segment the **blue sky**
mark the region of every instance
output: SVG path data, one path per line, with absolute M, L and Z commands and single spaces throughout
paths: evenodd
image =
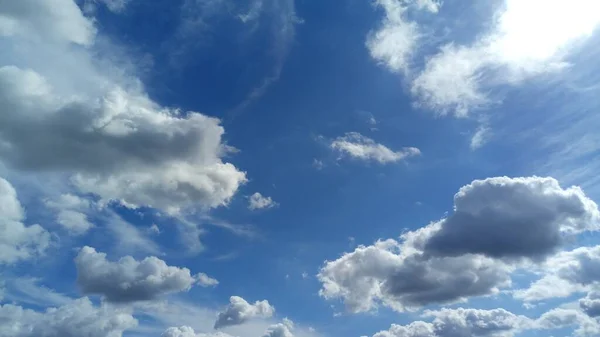
M 9 0 L 0 2 L 0 177 L 0 337 L 137 337 L 325 337 L 348 336 L 399 337 L 472 337 L 600 336 L 599 179 L 599 69 L 600 7 L 594 0 L 496 0 L 492 1 L 378 0 L 311 1 L 307 0 Z

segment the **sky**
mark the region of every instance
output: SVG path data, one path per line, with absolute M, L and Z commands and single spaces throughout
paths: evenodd
M 595 0 L 153 0 L 0 0 L 0 337 L 565 337 L 600 337 L 600 132 L 600 64 L 600 3 Z

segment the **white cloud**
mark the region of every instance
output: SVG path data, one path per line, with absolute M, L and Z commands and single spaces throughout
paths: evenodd
M 10 264 L 25 260 L 31 259 L 42 255 L 51 244 L 51 234 L 39 225 L 26 226 L 23 222 L 25 216 L 24 211 L 17 197 L 17 193 L 10 183 L 0 177 L 0 264 Z
M 574 335 L 582 337 L 592 337 L 600 335 L 600 325 L 598 321 L 577 310 L 570 309 L 556 308 L 544 314 L 536 320 L 535 325 L 538 329 L 545 329 L 549 330 L 565 328 L 576 328 Z
M 350 132 L 333 140 L 330 145 L 331 149 L 335 150 L 345 155 L 358 159 L 366 161 L 375 161 L 381 164 L 385 164 L 400 161 L 410 157 L 420 155 L 419 149 L 411 147 L 403 149 L 399 151 L 394 151 L 383 145 L 375 142 L 375 141 L 356 132 Z
M 514 297 L 528 301 L 538 301 L 551 298 L 566 297 L 576 292 L 588 291 L 600 284 L 600 250 L 600 246 L 592 247 L 581 247 L 571 251 L 560 252 L 548 260 L 541 269 L 544 274 L 542 278 L 532 283 L 530 287 L 516 292 Z
M 45 39 L 58 43 L 74 43 L 84 45 L 88 45 L 92 44 L 96 34 L 96 29 L 92 21 L 84 16 L 76 4 L 71 0 L 49 0 L 40 2 L 36 0 L 20 0 L 18 1 L 2 1 L 0 4 L 0 35 L 21 37 L 34 40 Z
M 454 198 L 454 212 L 446 218 L 415 231 L 404 233 L 402 243 L 392 240 L 380 241 L 370 246 L 361 246 L 333 261 L 327 261 L 320 271 L 318 277 L 322 284 L 320 295 L 327 299 L 342 299 L 349 312 L 366 312 L 383 305 L 398 311 L 411 310 L 430 304 L 448 303 L 466 300 L 471 297 L 493 294 L 511 285 L 510 274 L 525 261 L 539 262 L 557 252 L 566 237 L 574 234 L 597 229 L 599 217 L 597 205 L 592 201 L 577 187 L 562 189 L 556 180 L 549 178 L 515 178 L 499 177 L 475 181 L 461 188 Z
M 121 337 L 124 331 L 136 327 L 138 322 L 130 313 L 103 306 L 96 308 L 89 299 L 83 298 L 56 308 L 51 308 L 42 313 L 10 304 L 0 305 L 0 336 L 21 337 L 79 337 L 83 336 L 92 337 Z
M 272 208 L 277 206 L 278 204 L 271 199 L 273 198 L 264 196 L 260 193 L 257 192 L 255 193 L 249 197 L 249 203 L 248 208 L 251 210 L 255 210 Z
M 30 304 L 38 306 L 48 306 L 52 307 L 57 306 L 61 306 L 70 303 L 73 299 L 63 294 L 57 292 L 47 287 L 40 284 L 41 280 L 34 278 L 17 278 L 6 280 L 5 287 L 6 285 L 5 299 L 13 303 L 26 304 Z
M 126 256 L 115 262 L 107 261 L 105 253 L 99 253 L 93 248 L 87 246 L 82 248 L 75 260 L 77 271 L 77 283 L 84 294 L 100 294 L 108 301 L 125 303 L 139 301 L 154 300 L 167 294 L 186 291 L 190 289 L 196 283 L 201 282 L 202 276 L 192 276 L 189 269 L 169 266 L 163 261 L 155 257 L 149 257 L 137 262 L 132 256 Z
M 590 317 L 596 317 L 600 316 L 600 295 L 598 292 L 592 291 L 584 298 L 579 301 L 580 308 Z
M 378 0 L 374 3 L 385 11 L 385 17 L 380 27 L 375 31 L 370 33 L 366 41 L 366 45 L 370 52 L 372 58 L 392 71 L 397 72 L 408 72 L 411 65 L 411 60 L 416 49 L 421 34 L 418 26 L 416 22 L 411 21 L 406 18 L 406 12 L 413 1 L 407 0 Z M 416 2 L 416 7 L 420 9 L 426 9 L 432 12 L 437 12 L 439 8 L 439 3 L 429 0 L 420 0 Z
M 207 334 L 205 333 L 196 333 L 191 327 L 185 326 L 180 327 L 172 327 L 167 329 L 160 337 L 229 337 L 230 335 L 219 331 L 214 333 Z
M 127 6 L 131 0 L 85 0 L 84 5 L 84 9 L 88 12 L 94 12 L 98 3 L 105 5 L 109 10 L 115 13 L 119 13 L 123 11 Z
M 200 273 L 197 275 L 198 283 L 198 284 L 204 287 L 206 287 L 215 286 L 219 284 L 219 281 L 215 279 L 208 276 L 208 275 L 204 273 Z
M 124 220 L 117 214 L 109 210 L 105 212 L 104 220 L 106 223 L 106 228 L 113 238 L 116 248 L 119 253 L 127 253 L 131 254 L 139 252 L 156 255 L 162 255 L 160 247 L 152 240 L 151 235 L 148 231 L 143 231 L 139 228 Z M 192 238 L 190 238 L 190 245 L 194 244 Z
M 528 328 L 532 324 L 531 320 L 523 316 L 518 316 L 503 309 L 484 310 L 459 308 L 457 309 L 443 309 L 439 311 L 427 311 L 423 316 L 435 318 L 432 322 L 416 321 L 406 325 L 399 325 L 393 324 L 389 330 L 376 333 L 373 337 L 511 337 L 521 330 Z
M 498 85 L 515 84 L 524 79 L 544 73 L 558 71 L 566 66 L 565 61 L 573 42 L 589 37 L 600 21 L 600 7 L 595 0 L 578 0 L 574 2 L 563 0 L 550 1 L 536 0 L 506 0 L 505 5 L 496 13 L 491 32 L 482 35 L 469 46 L 450 43 L 442 47 L 439 53 L 428 59 L 425 68 L 412 82 L 412 92 L 423 106 L 436 110 L 442 114 L 453 113 L 459 117 L 467 115 L 469 111 L 490 103 L 487 92 Z
M 292 321 L 288 319 L 284 318 L 283 322 L 279 323 L 269 326 L 269 327 L 263 337 L 294 337 L 294 334 L 292 332 L 294 325 Z
M 470 146 L 471 150 L 475 150 L 481 147 L 486 144 L 491 136 L 491 131 L 489 127 L 484 126 L 480 126 L 473 135 L 470 142 Z
M 55 200 L 46 200 L 46 206 L 56 211 L 57 213 L 57 222 L 73 235 L 80 235 L 84 234 L 94 226 L 88 219 L 86 212 L 89 212 L 91 206 L 89 201 L 87 200 L 72 194 L 63 194 Z
M 22 34 L 12 34 L 1 42 L 7 52 L 1 57 L 4 65 L 0 70 L 0 106 L 5 113 L 0 116 L 0 153 L 4 165 L 15 171 L 58 172 L 72 176 L 71 182 L 80 192 L 97 194 L 104 201 L 117 200 L 130 207 L 149 206 L 171 213 L 190 208 L 208 209 L 227 204 L 246 179 L 245 173 L 221 159 L 232 149 L 222 142 L 224 131 L 218 119 L 194 112 L 182 112 L 176 109 L 162 107 L 147 96 L 136 77 L 129 74 L 129 68 L 120 62 L 98 58 L 106 44 L 91 45 L 94 40 L 83 33 L 94 28 L 92 21 L 84 17 L 79 8 L 72 0 L 53 0 L 38 6 L 36 1 L 27 0 L 16 3 L 3 3 L 2 22 L 28 22 L 27 43 L 23 43 Z M 75 49 L 64 45 L 64 40 L 90 45 L 89 49 Z M 65 222 L 72 222 L 76 217 L 72 213 L 64 218 Z M 48 38 L 49 33 L 58 38 Z M 37 137 L 26 137 L 34 133 Z
M 257 301 L 252 305 L 242 298 L 237 296 L 230 296 L 230 303 L 224 311 L 219 313 L 216 321 L 214 325 L 214 329 L 218 329 L 230 326 L 242 324 L 253 318 L 266 318 L 270 317 L 274 314 L 275 308 L 269 304 L 269 302 L 265 300 L 261 301 Z

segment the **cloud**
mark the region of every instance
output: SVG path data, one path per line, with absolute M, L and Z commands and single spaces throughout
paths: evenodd
M 412 310 L 429 304 L 458 302 L 472 296 L 493 294 L 510 285 L 510 268 L 502 263 L 482 256 L 474 255 L 455 257 L 429 257 L 421 253 L 403 253 L 401 244 L 394 240 L 379 241 L 371 246 L 358 246 L 353 252 L 345 254 L 337 260 L 325 262 L 318 275 L 318 279 L 323 284 L 319 294 L 326 299 L 341 299 L 349 312 L 355 313 L 371 311 L 381 304 L 397 311 Z
M 249 197 L 249 203 L 248 208 L 251 210 L 255 210 L 272 208 L 277 206 L 278 204 L 277 203 L 273 201 L 271 197 L 265 197 L 261 195 L 262 194 L 257 192 L 255 193 Z
M 61 306 L 69 303 L 73 301 L 73 299 L 63 294 L 57 292 L 49 288 L 39 284 L 42 280 L 34 278 L 22 278 L 7 279 L 5 284 L 6 288 L 5 293 L 5 300 L 13 303 L 28 304 L 39 306 Z
M 453 256 L 471 253 L 481 254 L 495 258 L 542 258 L 556 252 L 563 244 L 565 237 L 586 231 L 597 230 L 600 223 L 600 213 L 596 204 L 578 187 L 563 189 L 555 179 L 535 177 L 517 178 L 498 177 L 475 181 L 461 188 L 454 197 L 454 211 L 450 216 L 439 223 L 440 229 L 430 236 L 424 246 L 424 250 L 428 253 L 445 256 Z
M 77 283 L 83 293 L 88 294 L 98 294 L 103 296 L 107 301 L 121 303 L 154 300 L 171 293 L 187 291 L 199 281 L 199 276 L 192 276 L 189 269 L 169 266 L 163 261 L 155 257 L 149 257 L 137 262 L 132 256 L 126 256 L 115 262 L 107 261 L 105 253 L 99 253 L 93 248 L 87 246 L 82 248 L 75 260 L 77 271 Z
M 111 210 L 106 210 L 104 213 L 104 220 L 106 223 L 106 228 L 113 238 L 117 251 L 121 253 L 128 253 L 132 254 L 140 252 L 148 254 L 158 255 L 162 255 L 161 249 L 151 238 L 152 233 L 144 231 L 128 222 Z M 189 238 L 190 247 L 193 243 L 194 245 L 193 238 Z
M 204 273 L 200 273 L 197 275 L 198 283 L 198 284 L 204 287 L 206 287 L 215 286 L 219 284 L 219 281 L 215 279 L 208 276 L 208 275 Z
M 85 0 L 84 5 L 84 10 L 87 12 L 92 12 L 96 10 L 96 4 L 100 3 L 105 5 L 109 10 L 115 13 L 119 13 L 125 10 L 125 9 L 131 0 Z
M 350 157 L 366 161 L 375 161 L 381 164 L 385 164 L 400 161 L 410 157 L 420 155 L 419 149 L 411 147 L 403 149 L 399 151 L 394 151 L 383 145 L 375 142 L 375 141 L 356 132 L 350 132 L 342 136 L 337 138 L 331 142 L 330 147 L 332 149 Z
M 393 324 L 389 330 L 376 333 L 372 337 L 501 337 L 510 337 L 521 330 L 530 326 L 531 322 L 527 317 L 519 316 L 500 308 L 491 310 L 484 310 L 459 308 L 457 309 L 443 309 L 439 311 L 427 311 L 423 316 L 435 318 L 432 322 L 416 321 L 404 326 Z
M 600 280 L 600 246 L 592 247 L 581 247 L 571 251 L 560 252 L 548 260 L 542 267 L 543 277 L 531 284 L 529 288 L 517 291 L 514 297 L 528 301 L 538 301 L 551 298 L 562 297 L 566 297 L 576 292 L 586 291 L 590 291 L 592 287 L 599 284 Z
M 2 178 L 0 178 L 0 264 L 11 264 L 41 256 L 51 244 L 51 234 L 39 225 L 26 226 L 23 222 L 25 216 L 24 211 L 17 197 L 17 193 L 10 183 Z
M 96 29 L 91 19 L 85 17 L 81 12 L 78 6 L 71 0 L 51 0 L 40 2 L 36 0 L 22 0 L 18 1 L 3 1 L 0 5 L 0 36 L 13 36 L 28 39 L 38 40 L 39 39 L 47 40 L 57 43 L 74 43 L 82 45 L 89 45 L 93 43 L 96 33 Z
M 587 296 L 579 301 L 580 308 L 590 317 L 596 317 L 600 316 L 600 294 L 596 292 L 590 292 Z
M 160 337 L 228 337 L 231 335 L 221 332 L 217 332 L 208 334 L 202 333 L 196 333 L 191 327 L 184 326 L 180 327 L 171 327 L 166 330 Z
M 121 337 L 124 331 L 136 327 L 138 322 L 129 313 L 116 310 L 105 306 L 95 307 L 89 299 L 82 298 L 57 308 L 51 308 L 42 313 L 11 304 L 0 305 L 0 335 L 4 336 L 19 337 L 79 337 L 83 336 L 92 337 Z
M 397 311 L 412 310 L 426 305 L 463 301 L 470 297 L 493 294 L 511 285 L 510 274 L 521 265 L 521 260 L 539 262 L 553 254 L 562 246 L 565 237 L 588 230 L 596 230 L 599 219 L 597 205 L 592 201 L 577 187 L 562 189 L 555 179 L 538 177 L 520 178 L 497 177 L 474 181 L 460 189 L 454 198 L 454 212 L 446 218 L 415 231 L 403 233 L 401 243 L 394 240 L 379 241 L 370 246 L 361 246 L 333 261 L 326 261 L 318 276 L 322 284 L 320 295 L 327 299 L 341 299 L 349 311 L 354 313 L 373 310 L 381 304 Z
M 535 326 L 539 329 L 547 329 L 549 330 L 576 327 L 574 336 L 589 337 L 598 336 L 600 333 L 600 325 L 598 321 L 577 310 L 570 309 L 556 308 L 544 314 L 535 321 Z
M 68 175 L 71 183 L 79 192 L 96 194 L 104 201 L 117 200 L 130 207 L 149 206 L 171 213 L 191 208 L 209 209 L 227 204 L 246 180 L 246 174 L 222 159 L 232 150 L 222 140 L 224 130 L 219 120 L 196 112 L 185 112 L 161 106 L 149 98 L 126 61 L 121 62 L 109 43 L 96 44 L 86 31 L 95 30 L 92 21 L 83 16 L 78 6 L 70 0 L 53 0 L 40 5 L 28 0 L 13 4 L 5 3 L 1 22 L 26 22 L 28 39 L 24 40 L 22 34 L 10 34 L 8 39 L 3 39 L 2 48 L 7 51 L 2 57 L 4 66 L 0 68 L 0 108 L 7 112 L 0 116 L 0 154 L 3 164 L 15 171 L 40 173 L 44 172 Z M 87 48 L 70 48 L 65 42 L 87 44 Z M 72 213 L 63 219 L 68 222 L 78 216 Z M 112 55 L 110 60 L 101 56 Z M 45 55 L 44 61 L 37 55 Z M 25 137 L 34 133 L 37 137 Z
M 600 20 L 597 1 L 590 0 L 578 0 L 576 4 L 564 0 L 551 3 L 539 0 L 525 1 L 507 0 L 495 15 L 491 31 L 481 35 L 471 45 L 457 45 L 452 42 L 441 47 L 439 52 L 428 59 L 424 69 L 412 82 L 412 92 L 418 99 L 422 106 L 436 110 L 442 114 L 452 113 L 459 117 L 467 116 L 469 111 L 491 103 L 487 92 L 500 85 L 516 85 L 525 79 L 546 73 L 559 71 L 569 65 L 565 61 L 574 41 L 589 37 Z
M 90 212 L 91 206 L 89 201 L 72 194 L 63 194 L 55 200 L 48 200 L 45 202 L 46 206 L 57 212 L 56 219 L 59 224 L 70 233 L 74 235 L 80 235 L 84 234 L 94 226 L 88 219 L 86 212 Z
M 291 331 L 293 330 L 294 326 L 293 322 L 292 321 L 288 319 L 284 319 L 283 323 L 279 323 L 269 326 L 269 327 L 263 337 L 294 337 L 294 335 Z
M 417 47 L 418 42 L 421 35 L 419 28 L 416 22 L 410 21 L 406 18 L 406 14 L 408 7 L 413 1 L 401 0 L 378 0 L 374 3 L 383 9 L 385 13 L 384 19 L 380 27 L 375 31 L 370 33 L 367 39 L 366 44 L 372 58 L 389 69 L 394 72 L 408 72 L 411 64 L 411 59 Z M 439 8 L 438 2 L 427 0 L 419 0 L 416 3 L 418 9 L 426 9 L 432 12 L 437 12 Z
M 267 318 L 272 316 L 275 310 L 266 300 L 261 301 L 257 301 L 252 305 L 242 298 L 237 296 L 230 296 L 230 303 L 224 311 L 219 313 L 213 328 L 217 329 L 242 324 L 253 318 Z

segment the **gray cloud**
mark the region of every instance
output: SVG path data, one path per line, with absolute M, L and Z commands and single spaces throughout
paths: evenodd
M 600 294 L 596 292 L 590 292 L 587 296 L 579 301 L 580 308 L 590 317 L 596 317 L 600 316 Z
M 83 298 L 71 302 L 60 307 L 49 309 L 44 312 L 38 312 L 11 304 L 0 305 L 0 336 L 9 337 L 121 337 L 124 331 L 136 327 L 138 322 L 130 313 L 109 308 L 104 306 L 96 308 L 88 298 Z
M 471 253 L 481 254 L 495 258 L 526 258 L 539 259 L 554 253 L 561 247 L 565 236 L 591 230 L 597 230 L 600 223 L 600 215 L 597 205 L 578 187 L 563 189 L 555 179 L 535 177 L 519 178 L 498 177 L 475 181 L 461 188 L 454 198 L 454 212 L 439 223 L 440 229 L 429 238 L 424 247 L 425 252 L 445 256 L 454 256 Z
M 242 298 L 237 296 L 230 296 L 230 303 L 224 311 L 219 313 L 216 321 L 214 325 L 214 329 L 219 329 L 224 327 L 238 325 L 242 324 L 253 318 L 267 318 L 272 316 L 275 310 L 269 303 L 267 300 L 257 301 L 252 305 Z
M 10 264 L 29 259 L 42 255 L 51 244 L 51 238 L 50 233 L 40 226 L 36 224 L 27 227 L 23 222 L 25 215 L 24 211 L 17 197 L 17 193 L 10 183 L 2 178 L 0 178 L 0 264 Z
M 75 260 L 77 271 L 77 283 L 83 292 L 87 294 L 100 294 L 109 302 L 129 302 L 153 300 L 170 293 L 186 291 L 199 281 L 197 276 L 192 276 L 189 269 L 169 266 L 163 261 L 155 257 L 149 257 L 137 262 L 131 255 L 124 257 L 115 262 L 107 261 L 105 253 L 99 253 L 93 248 L 87 246 L 82 248 Z
M 511 337 L 516 333 L 531 326 L 531 320 L 523 316 L 518 316 L 503 309 L 484 310 L 459 308 L 457 309 L 444 309 L 440 311 L 427 311 L 424 316 L 435 318 L 432 322 L 417 321 L 413 322 L 408 325 L 392 325 L 389 330 L 377 333 L 372 337 Z

